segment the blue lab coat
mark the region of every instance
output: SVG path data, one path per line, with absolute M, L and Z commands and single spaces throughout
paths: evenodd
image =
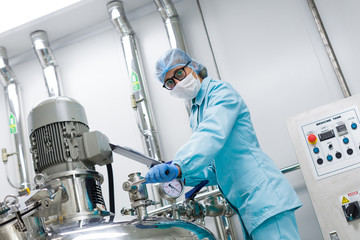
M 201 181 L 206 179 L 210 181 L 208 185 L 218 185 L 225 198 L 239 215 L 246 229 L 249 234 L 263 222 L 267 219 L 279 213 L 289 210 L 298 208 L 302 205 L 296 193 L 287 180 L 273 162 L 262 150 L 259 145 L 251 120 L 249 110 L 241 97 L 229 83 L 207 77 L 203 81 L 199 93 L 192 101 L 190 123 L 193 133 L 189 141 L 179 149 L 174 158 L 173 162 L 179 166 L 182 172 L 181 178 L 187 186 L 195 186 Z

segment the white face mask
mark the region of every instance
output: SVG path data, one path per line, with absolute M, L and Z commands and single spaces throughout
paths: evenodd
M 201 83 L 199 79 L 195 78 L 192 73 L 189 73 L 183 80 L 176 84 L 176 86 L 170 91 L 170 95 L 179 98 L 188 99 L 192 99 L 196 97 L 201 87 Z

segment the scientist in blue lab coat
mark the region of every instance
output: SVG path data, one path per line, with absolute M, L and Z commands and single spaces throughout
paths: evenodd
M 156 75 L 165 89 L 170 90 L 170 96 L 192 100 L 190 123 L 193 132 L 189 141 L 178 150 L 171 164 L 160 164 L 151 168 L 145 177 L 148 183 L 167 182 L 179 177 L 188 186 L 195 186 L 203 180 L 209 180 L 208 185 L 218 185 L 225 198 L 238 214 L 243 228 L 245 239 L 263 240 L 300 239 L 295 217 L 295 210 L 302 205 L 296 193 L 287 180 L 273 162 L 260 148 L 251 120 L 249 111 L 244 101 L 233 87 L 229 83 L 213 79 L 207 75 L 206 68 L 180 49 L 172 49 L 165 52 L 156 63 Z

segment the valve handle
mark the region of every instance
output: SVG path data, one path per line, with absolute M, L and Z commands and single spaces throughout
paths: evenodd
M 208 184 L 209 180 L 204 180 L 202 181 L 192 189 L 186 193 L 185 194 L 185 198 L 186 200 L 191 199 L 193 199 L 201 189 L 202 188 L 207 184 Z

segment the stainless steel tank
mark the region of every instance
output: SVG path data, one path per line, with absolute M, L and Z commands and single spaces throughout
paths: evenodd
M 102 239 L 174 239 L 178 240 L 187 239 L 191 240 L 200 239 L 215 239 L 212 233 L 205 228 L 189 222 L 158 217 L 145 217 L 140 219 L 136 218 L 129 220 L 130 217 L 114 218 L 114 213 L 110 213 L 106 208 L 101 191 L 102 175 L 95 171 L 95 164 L 104 165 L 112 162 L 112 154 L 107 137 L 98 132 L 90 132 L 83 107 L 76 100 L 66 97 L 53 97 L 42 102 L 33 108 L 28 117 L 32 156 L 36 173 L 44 175 L 44 184 L 49 181 L 60 181 L 62 187 L 67 195 L 67 199 L 62 202 L 60 210 L 53 215 L 42 218 L 45 224 L 45 234 L 39 235 L 37 239 L 66 239 L 79 240 Z M 143 198 L 141 201 L 147 202 Z
M 36 202 L 27 205 L 23 202 L 19 203 L 19 198 L 13 195 L 9 195 L 5 197 L 4 202 L 0 202 L 0 240 L 17 240 L 36 239 L 40 239 L 45 236 L 45 226 L 42 219 L 32 215 L 38 210 L 38 208 L 42 205 Z
M 176 220 L 171 220 L 166 218 L 150 217 L 145 220 L 139 221 L 138 220 L 113 222 L 105 220 L 104 218 L 94 219 L 84 224 L 82 221 L 74 222 L 67 224 L 66 223 L 59 226 L 52 226 L 54 227 L 51 232 L 51 236 L 46 239 L 67 240 L 114 239 L 128 240 L 130 239 L 147 240 L 156 240 L 160 239 L 169 240 L 197 240 L 195 239 L 210 240 L 215 239 L 213 235 L 206 229 L 194 224 L 188 222 Z

